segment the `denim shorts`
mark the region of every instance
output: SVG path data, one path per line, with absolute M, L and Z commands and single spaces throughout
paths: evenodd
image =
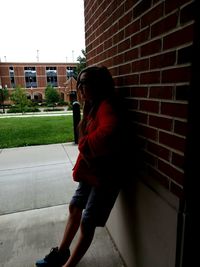
M 91 225 L 104 227 L 106 223 L 114 204 L 120 190 L 121 189 L 117 186 L 109 186 L 103 185 L 99 187 L 94 187 L 87 184 L 83 182 L 79 182 L 78 188 L 77 189 L 70 203 L 71 204 L 84 210 L 82 216 L 82 223 Z

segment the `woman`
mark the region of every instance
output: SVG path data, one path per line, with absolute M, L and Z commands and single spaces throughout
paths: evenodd
M 95 228 L 99 226 L 104 227 L 120 190 L 122 172 L 121 157 L 122 143 L 123 137 L 122 133 L 125 130 L 119 110 L 119 104 L 115 95 L 114 84 L 112 77 L 106 67 L 92 66 L 82 70 L 77 79 L 77 91 L 83 105 L 83 117 L 79 125 L 79 146 L 78 144 L 79 154 L 76 163 L 73 169 L 73 179 L 79 183 L 78 187 L 69 205 L 69 216 L 62 241 L 59 247 L 53 248 L 49 254 L 42 260 L 36 261 L 36 266 L 55 266 L 74 267 L 81 260 L 91 243 L 95 232 Z M 69 248 L 76 233 L 80 227 L 80 235 L 77 243 L 70 256 Z

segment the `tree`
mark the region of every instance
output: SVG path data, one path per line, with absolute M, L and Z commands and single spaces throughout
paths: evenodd
M 3 111 L 3 113 L 5 113 L 4 102 L 8 97 L 9 95 L 8 90 L 5 86 L 3 89 L 1 85 L 0 87 L 0 101 Z
M 19 86 L 17 86 L 13 93 L 12 92 L 11 99 L 14 103 L 20 110 L 23 114 L 25 111 L 27 106 L 29 106 L 30 102 L 27 98 L 27 95 L 25 89 L 24 89 Z
M 55 107 L 55 104 L 60 101 L 60 97 L 58 92 L 57 91 L 53 86 L 49 85 L 48 85 L 45 90 L 45 98 L 48 105 L 53 105 L 51 106 Z
M 83 48 L 81 51 L 83 55 L 82 58 L 80 55 L 77 59 L 78 62 L 77 67 L 77 73 L 78 73 L 83 69 L 86 67 L 86 52 Z

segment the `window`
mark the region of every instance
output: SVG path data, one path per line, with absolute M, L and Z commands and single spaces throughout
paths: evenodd
M 35 67 L 24 67 L 25 79 L 26 84 L 26 88 L 37 88 L 37 84 L 36 73 Z
M 14 70 L 13 66 L 10 66 L 9 69 L 9 73 L 11 85 L 12 88 L 15 88 L 15 83 Z
M 53 86 L 53 87 L 57 87 L 58 86 L 57 83 L 57 71 L 56 67 L 46 67 L 46 74 L 47 80 L 47 84 Z
M 67 78 L 74 77 L 75 77 L 75 73 L 76 67 L 67 67 L 66 70 L 66 74 Z

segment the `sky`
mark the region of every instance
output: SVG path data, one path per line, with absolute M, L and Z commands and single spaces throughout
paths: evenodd
M 1 12 L 0 17 L 0 32 L 1 36 L 0 45 L 0 56 L 1 62 L 76 62 L 78 56 L 82 56 L 81 50 L 85 48 L 84 15 L 83 0 L 34 0 L 30 1 L 24 0 L 1 0 L 0 3 Z

